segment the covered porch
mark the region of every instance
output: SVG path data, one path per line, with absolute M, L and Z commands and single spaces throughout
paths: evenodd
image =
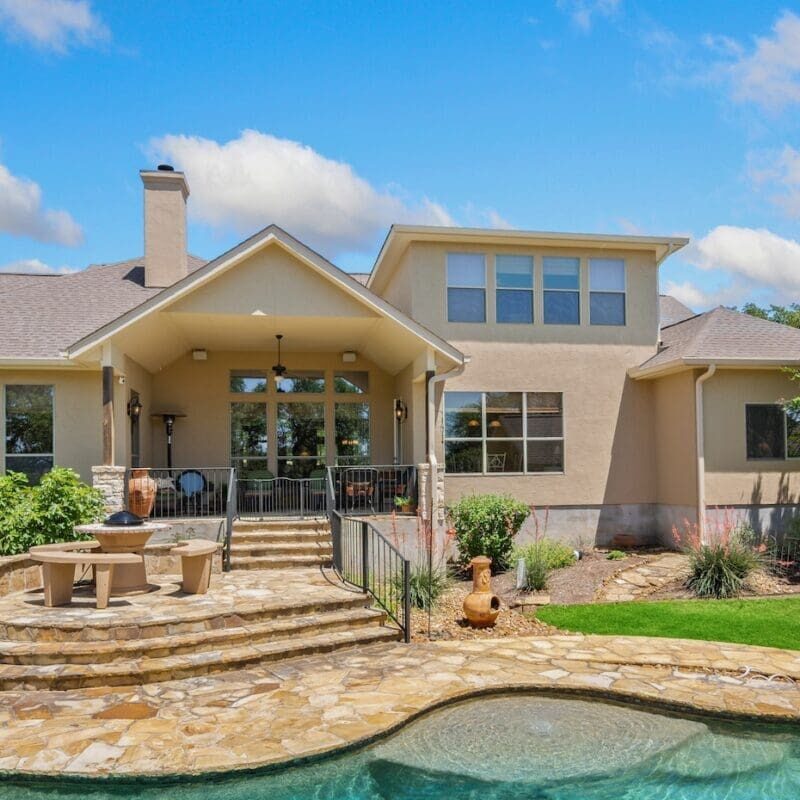
M 237 512 L 241 514 L 323 514 L 327 508 L 374 513 L 390 511 L 398 497 L 415 499 L 418 483 L 414 466 L 427 460 L 428 378 L 460 366 L 463 355 L 278 228 L 269 228 L 74 346 L 70 359 L 103 369 L 103 465 L 150 470 L 147 479 L 156 482 L 153 516 L 218 516 L 227 513 L 235 480 Z

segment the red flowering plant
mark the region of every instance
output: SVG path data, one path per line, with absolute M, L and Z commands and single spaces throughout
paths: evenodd
M 677 548 L 685 552 L 689 557 L 691 573 L 685 584 L 699 597 L 727 598 L 739 595 L 747 577 L 760 566 L 767 546 L 758 543 L 756 534 L 751 526 L 739 518 L 729 509 L 725 509 L 724 513 L 705 518 L 703 526 L 684 520 L 683 530 L 679 530 L 677 526 L 673 526 L 673 537 Z

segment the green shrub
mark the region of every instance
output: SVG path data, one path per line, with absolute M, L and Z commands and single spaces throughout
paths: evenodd
M 102 496 L 98 491 L 81 482 L 76 472 L 66 468 L 55 468 L 44 475 L 37 486 L 30 486 L 27 478 L 24 474 L 10 472 L 4 476 L 0 476 L 0 554 L 9 555 L 23 553 L 36 545 L 90 538 L 75 534 L 74 526 L 98 521 L 102 517 L 104 508 Z
M 441 596 L 452 584 L 452 579 L 446 568 L 442 566 L 435 566 L 430 570 L 427 565 L 412 565 L 410 573 L 410 599 L 412 607 L 427 610 L 433 607 Z
M 459 562 L 463 567 L 467 566 L 472 558 L 483 555 L 492 559 L 491 569 L 493 573 L 504 570 L 509 566 L 514 537 L 530 513 L 529 506 L 509 496 L 489 494 L 466 496 L 448 509 L 458 545 Z
M 608 560 L 621 560 L 626 558 L 628 556 L 623 551 L 617 550 L 612 550 L 607 553 L 606 558 Z
M 703 544 L 689 552 L 691 572 L 686 585 L 699 597 L 727 598 L 738 595 L 747 576 L 759 566 L 759 557 L 750 547 L 734 541 Z
M 552 570 L 568 566 L 575 562 L 576 558 L 573 549 L 562 543 L 546 538 L 541 538 L 532 543 L 515 549 L 512 556 L 514 561 L 523 560 L 525 564 L 526 575 L 525 586 L 529 591 L 541 591 L 546 587 L 548 575 Z

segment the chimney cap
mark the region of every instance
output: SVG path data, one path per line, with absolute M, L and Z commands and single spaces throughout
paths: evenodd
M 173 166 L 169 164 L 164 163 L 158 165 L 157 168 L 158 171 L 169 172 L 173 172 L 175 171 Z

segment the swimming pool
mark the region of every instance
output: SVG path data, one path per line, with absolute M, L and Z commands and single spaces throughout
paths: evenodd
M 784 726 L 690 718 L 596 701 L 519 694 L 477 698 L 430 713 L 388 738 L 364 749 L 317 762 L 258 775 L 193 780 L 166 786 L 157 783 L 87 782 L 59 786 L 54 780 L 39 785 L 1 781 L 0 797 L 10 800 L 101 800 L 108 798 L 203 800 L 449 800 L 645 800 L 750 800 L 754 798 L 785 800 L 800 798 L 800 729 Z

